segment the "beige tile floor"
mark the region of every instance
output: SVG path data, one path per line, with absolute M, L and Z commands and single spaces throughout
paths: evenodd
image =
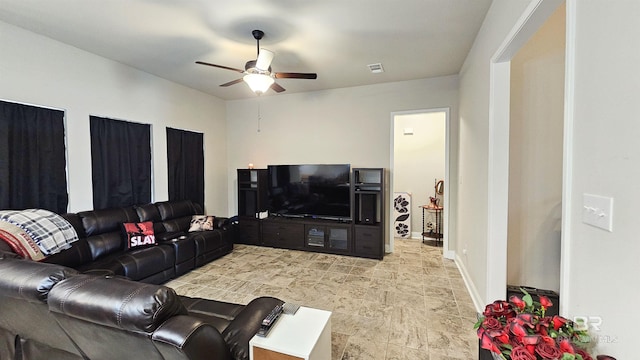
M 177 294 L 245 304 L 257 296 L 271 296 L 306 306 L 332 311 L 332 360 L 401 360 L 477 359 L 477 339 L 473 328 L 476 312 L 460 274 L 453 261 L 441 257 L 441 249 L 423 244 L 418 240 L 395 239 L 395 253 L 386 255 L 382 261 L 342 256 L 241 245 L 236 245 L 233 252 L 166 284 L 175 289 Z

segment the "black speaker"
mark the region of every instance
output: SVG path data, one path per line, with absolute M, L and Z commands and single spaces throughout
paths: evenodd
M 360 194 L 360 200 L 359 209 L 360 211 L 359 222 L 363 224 L 376 224 L 376 217 L 377 213 L 376 208 L 376 194 Z

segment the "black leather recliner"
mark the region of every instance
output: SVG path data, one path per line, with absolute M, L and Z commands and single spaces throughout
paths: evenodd
M 11 258 L 0 253 L 0 344 L 0 359 L 106 359 L 201 359 L 248 360 L 248 342 L 258 329 L 261 321 L 281 301 L 275 298 L 263 297 L 255 299 L 246 306 L 215 301 L 177 296 L 172 289 L 162 286 L 131 281 L 120 277 L 81 274 L 72 269 L 57 265 Z
M 161 202 L 137 206 L 88 211 L 63 215 L 74 227 L 80 239 L 72 244 L 71 248 L 46 258 L 45 262 L 69 266 L 82 272 L 95 271 L 110 273 L 127 277 L 133 280 L 149 283 L 160 284 L 231 252 L 233 248 L 233 238 L 232 231 L 226 227 L 226 217 L 215 217 L 214 231 L 188 232 L 192 215 L 202 214 L 202 209 L 190 200 Z M 121 228 L 122 223 L 152 221 L 154 225 L 154 233 L 160 245 L 128 250 Z

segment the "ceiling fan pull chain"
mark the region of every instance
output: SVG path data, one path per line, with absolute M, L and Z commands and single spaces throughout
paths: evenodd
M 258 111 L 257 128 L 257 132 L 260 133 L 261 131 L 260 127 L 261 121 L 261 113 L 260 102 L 260 98 L 258 98 Z

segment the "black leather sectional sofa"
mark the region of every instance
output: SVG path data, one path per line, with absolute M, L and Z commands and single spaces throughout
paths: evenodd
M 177 360 L 188 359 L 249 360 L 248 342 L 258 329 L 263 318 L 277 305 L 282 304 L 280 300 L 268 297 L 257 298 L 245 306 L 201 299 L 178 296 L 172 289 L 159 285 L 131 281 L 119 276 L 105 276 L 81 273 L 68 267 L 14 258 L 16 254 L 0 253 L 0 359 L 28 360 L 109 360 L 114 359 Z
M 70 213 L 62 215 L 74 226 L 80 240 L 73 243 L 71 248 L 46 258 L 45 262 L 67 266 L 82 272 L 109 273 L 126 277 L 130 279 L 147 283 L 160 284 L 231 252 L 233 248 L 233 239 L 232 232 L 226 224 L 227 217 L 215 217 L 214 230 L 188 232 L 193 215 L 202 214 L 202 209 L 196 204 L 188 200 L 182 201 L 170 201 L 136 206 Z M 153 221 L 154 232 L 158 245 L 131 249 L 126 249 L 126 239 L 123 235 L 122 223 Z

